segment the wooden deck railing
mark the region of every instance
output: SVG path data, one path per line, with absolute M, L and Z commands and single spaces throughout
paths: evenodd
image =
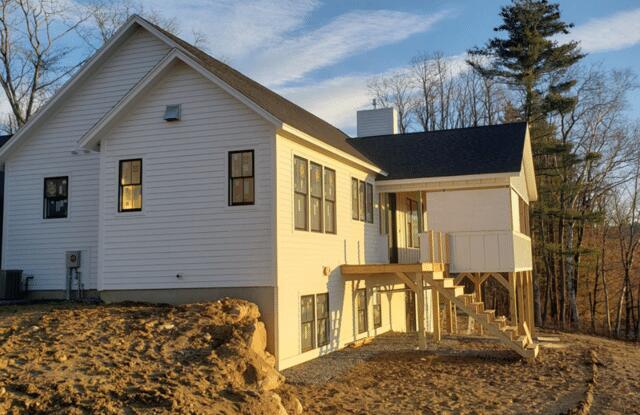
M 430 230 L 420 234 L 420 263 L 433 263 L 450 264 L 450 250 L 449 237 L 447 233 Z

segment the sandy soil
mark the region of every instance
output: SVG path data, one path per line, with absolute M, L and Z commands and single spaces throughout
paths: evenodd
M 281 384 L 282 378 L 273 367 L 274 358 L 264 352 L 266 334 L 255 305 L 237 300 L 224 300 L 220 302 L 177 307 L 141 305 L 44 305 L 0 307 L 0 414 L 259 414 L 277 414 L 283 411 L 279 396 L 272 391 Z
M 370 345 L 357 349 L 348 349 L 301 365 L 283 372 L 288 379 L 284 389 L 300 398 L 307 414 L 544 414 L 577 413 L 590 408 L 592 414 L 640 414 L 640 348 L 634 344 L 581 335 L 544 333 L 562 338 L 560 342 L 542 350 L 537 361 L 532 364 L 523 361 L 490 339 L 472 338 L 445 338 L 438 348 L 421 352 L 414 350 L 416 343 L 413 337 L 395 334 L 381 336 Z M 593 395 L 588 405 L 586 400 L 590 382 Z M 596 363 L 592 363 L 592 350 L 597 358 Z

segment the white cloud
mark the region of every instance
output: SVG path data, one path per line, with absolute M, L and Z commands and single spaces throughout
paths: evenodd
M 263 52 L 251 57 L 251 75 L 259 81 L 272 86 L 299 80 L 312 71 L 334 64 L 348 57 L 401 41 L 413 35 L 427 30 L 448 14 L 443 12 L 428 16 L 385 10 L 354 11 L 339 16 L 324 26 L 300 36 L 295 36 L 276 44 L 269 45 Z
M 590 20 L 584 24 L 576 26 L 569 35 L 561 37 L 563 40 L 572 39 L 580 42 L 584 52 L 598 52 L 624 49 L 640 43 L 640 8 L 636 9 L 623 11 L 609 16 Z

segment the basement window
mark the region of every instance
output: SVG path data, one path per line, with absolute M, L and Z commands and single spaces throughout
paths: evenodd
M 329 332 L 330 328 L 329 321 L 329 297 L 328 293 L 316 295 L 316 315 L 317 337 L 317 343 L 318 347 L 328 345 L 329 343 Z
M 380 288 L 376 287 L 373 292 L 372 303 L 373 303 L 372 307 L 373 311 L 373 322 L 374 328 L 380 328 L 382 325 L 381 297 Z
M 357 334 L 365 333 L 368 329 L 367 318 L 367 308 L 366 289 L 362 288 L 363 289 L 357 289 L 355 297 L 356 306 Z
M 314 325 L 315 317 L 314 319 L 315 312 L 314 295 L 301 296 L 301 346 L 302 352 L 306 352 L 315 348 L 315 329 Z
M 66 218 L 68 213 L 68 176 L 62 177 L 53 177 L 44 179 L 44 208 L 43 215 L 44 219 L 49 219 Z

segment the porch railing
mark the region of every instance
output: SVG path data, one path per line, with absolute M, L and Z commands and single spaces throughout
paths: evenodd
M 449 236 L 447 233 L 431 230 L 419 234 L 420 242 L 420 262 L 425 263 L 435 263 L 450 264 L 450 245 Z

